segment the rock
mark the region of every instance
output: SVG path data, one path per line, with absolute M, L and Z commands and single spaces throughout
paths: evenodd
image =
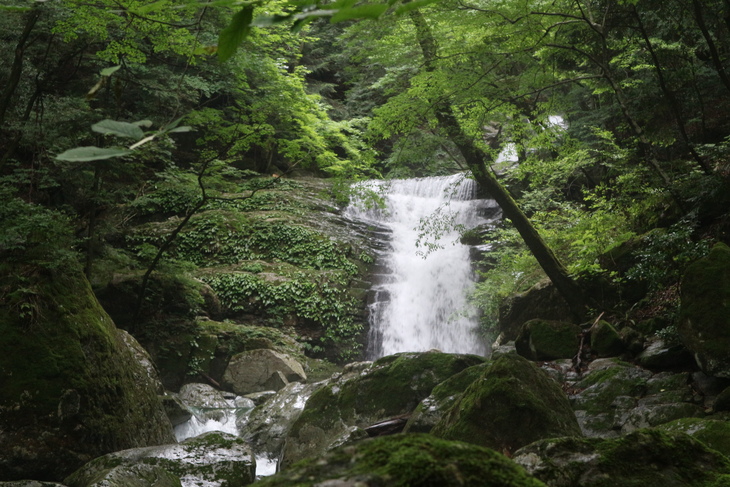
M 255 462 L 251 451 L 243 439 L 222 432 L 209 432 L 178 444 L 132 449 L 111 453 L 93 460 L 66 478 L 64 482 L 70 487 L 99 487 L 156 486 L 179 485 L 179 483 L 168 483 L 169 478 L 176 479 L 184 485 L 204 485 L 208 487 L 228 487 L 251 484 L 255 479 Z M 144 483 L 147 478 L 157 478 L 164 479 L 158 483 Z
M 300 459 L 322 455 L 327 450 L 350 439 L 367 436 L 363 428 L 378 422 L 411 413 L 422 400 L 429 395 L 436 385 L 468 367 L 484 362 L 484 358 L 473 355 L 458 355 L 433 351 L 421 353 L 405 353 L 384 357 L 369 366 L 365 365 L 361 370 L 347 370 L 319 389 L 309 398 L 303 411 L 292 427 L 286 441 L 280 465 L 282 470 Z
M 186 422 L 192 417 L 192 414 L 186 407 L 176 394 L 169 393 L 162 397 L 163 405 L 165 411 L 173 427 Z
M 323 384 L 319 383 L 315 384 L 291 383 L 270 397 L 267 401 L 250 411 L 248 415 L 240 417 L 237 421 L 240 436 L 246 440 L 252 447 L 258 459 L 265 458 L 272 462 L 278 459 L 284 441 L 294 423 L 301 413 L 309 396 Z
M 682 342 L 689 351 L 693 353 L 699 366 L 706 374 L 723 378 L 730 378 L 730 303 L 730 248 L 722 243 L 717 243 L 712 249 L 709 255 L 688 266 L 682 279 L 680 296 L 681 302 L 680 320 L 678 330 Z
M 515 341 L 517 353 L 531 360 L 549 360 L 571 358 L 579 352 L 579 342 L 580 327 L 567 322 L 535 319 L 524 323 Z
M 660 338 L 656 338 L 639 354 L 638 359 L 641 366 L 651 370 L 665 370 L 691 366 L 693 362 L 693 357 L 684 346 L 679 344 L 667 345 L 664 340 Z
M 573 385 L 575 392 L 571 399 L 579 423 L 584 434 L 591 437 L 611 438 L 643 428 L 657 425 L 683 417 L 699 417 L 704 415 L 704 408 L 698 403 L 690 386 L 690 373 L 675 373 L 663 372 L 658 374 L 614 360 L 603 363 L 601 367 L 590 368 L 583 378 Z
M 470 367 L 447 379 L 435 387 L 429 396 L 421 401 L 412 414 L 405 426 L 404 432 L 419 433 L 428 433 L 461 396 L 468 386 L 484 373 L 484 369 L 490 364 L 486 363 Z
M 528 321 L 534 319 L 557 320 L 571 320 L 571 313 L 567 304 L 557 291 L 550 281 L 546 279 L 525 292 L 511 296 L 499 307 L 499 331 L 504 334 L 504 342 L 515 340 L 523 324 Z
M 506 452 L 511 452 L 538 439 L 559 436 L 581 436 L 581 431 L 567 397 L 558 384 L 547 376 L 531 362 L 517 355 L 505 355 L 496 359 L 465 391 L 441 420 L 432 428 L 432 434 L 443 439 L 464 441 Z
M 525 468 L 528 472 L 551 487 L 627 487 L 631 486 L 654 487 L 688 487 L 725 486 L 730 474 L 730 460 L 690 436 L 680 433 L 670 433 L 657 430 L 639 430 L 624 437 L 613 439 L 596 439 L 566 438 L 541 440 L 515 452 L 514 461 Z
M 398 486 L 479 487 L 544 487 L 543 483 L 525 474 L 524 470 L 499 453 L 474 445 L 437 439 L 426 434 L 400 434 L 375 438 L 339 448 L 324 456 L 300 463 L 287 470 L 262 480 L 256 484 L 265 487 L 288 487 L 294 485 L 301 487 L 392 487 Z
M 716 398 L 713 407 L 714 412 L 726 411 L 730 411 L 730 386 L 718 394 Z
M 211 420 L 221 421 L 225 413 L 222 411 L 233 407 L 225 398 L 221 392 L 209 385 L 198 383 L 190 383 L 184 385 L 179 391 L 178 396 L 185 405 L 193 410 L 200 421 Z
M 21 480 L 17 481 L 12 481 L 4 482 L 0 481 L 0 487 L 66 487 L 66 486 L 54 482 L 50 482 L 31 480 Z
M 0 449 L 0 478 L 8 480 L 30 478 L 60 480 L 92 458 L 118 449 L 174 442 L 171 424 L 158 397 L 159 385 L 147 358 L 130 335 L 119 331 L 99 304 L 80 270 L 68 267 L 61 272 L 39 271 L 28 274 L 24 284 L 12 283 L 12 277 L 3 277 L 3 287 L 33 289 L 32 295 L 16 294 L 19 303 L 7 298 L 0 309 Z M 21 314 L 16 311 L 27 304 L 30 313 Z M 148 366 L 140 364 L 140 356 Z
M 263 391 L 259 392 L 247 394 L 243 396 L 252 400 L 256 406 L 260 405 L 266 402 L 266 401 L 277 393 L 277 391 Z
M 657 426 L 658 429 L 672 433 L 682 433 L 687 434 L 700 441 L 710 448 L 715 449 L 730 459 L 730 422 L 722 420 L 718 420 L 706 418 L 685 418 L 676 420 Z
M 289 382 L 306 381 L 306 375 L 300 363 L 294 360 L 291 356 L 268 349 L 258 349 L 240 353 L 232 357 L 223 376 L 223 385 L 242 395 L 250 393 L 268 390 L 278 390 L 282 388 Z
M 618 332 L 611 324 L 604 320 L 600 320 L 591 328 L 591 341 L 590 339 L 591 350 L 599 357 L 610 357 L 620 355 L 624 350 L 624 344 Z

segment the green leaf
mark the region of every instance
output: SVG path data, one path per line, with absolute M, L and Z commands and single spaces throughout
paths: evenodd
M 68 150 L 56 156 L 56 160 L 78 162 L 102 160 L 111 158 L 124 156 L 132 153 L 132 151 L 124 148 L 101 148 L 93 146 L 89 146 L 85 147 L 79 147 Z
M 4 11 L 2 10 L 9 11 L 22 12 L 31 10 L 31 7 L 10 6 L 6 6 L 0 5 L 0 11 Z
M 180 126 L 168 130 L 165 132 L 170 133 L 178 133 L 189 132 L 193 129 L 192 128 L 191 126 Z
M 396 15 L 400 15 L 416 9 L 422 7 L 429 5 L 439 0 L 417 0 L 415 1 L 409 2 L 401 6 L 396 9 Z
M 340 9 L 337 13 L 332 16 L 331 23 L 354 19 L 363 18 L 378 19 L 388 8 L 388 4 L 371 4 L 369 5 L 361 5 L 356 7 Z
M 108 134 L 113 134 L 122 137 L 130 138 L 138 140 L 144 137 L 144 133 L 140 127 L 133 123 L 123 122 L 106 119 L 92 126 L 92 130 L 99 133 Z
M 149 120 L 141 120 L 139 121 L 133 122 L 134 125 L 136 125 L 140 127 L 149 128 L 153 125 L 153 122 Z
M 117 65 L 101 70 L 100 75 L 108 77 L 115 73 L 115 72 L 121 68 L 121 65 Z
M 251 28 L 251 23 L 253 19 L 253 6 L 248 5 L 235 14 L 232 19 L 230 24 L 220 32 L 218 43 L 218 57 L 221 63 L 227 60 L 234 54 L 241 43 L 250 32 Z

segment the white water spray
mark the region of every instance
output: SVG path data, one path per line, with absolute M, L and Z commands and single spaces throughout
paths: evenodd
M 385 208 L 363 208 L 362 199 L 346 208 L 346 215 L 350 218 L 387 229 L 390 233 L 389 248 L 378 259 L 384 271 L 373 289 L 375 295 L 369 310 L 370 331 L 368 356 L 375 358 L 399 352 L 437 349 L 444 352 L 485 354 L 486 348 L 478 333 L 478 325 L 475 311 L 468 302 L 467 296 L 474 286 L 474 276 L 470 259 L 470 247 L 459 243 L 459 228 L 469 229 L 489 221 L 480 215 L 480 208 L 496 206 L 492 200 L 476 200 L 476 183 L 460 174 L 454 176 L 385 181 L 367 181 L 360 187 L 379 193 L 384 198 Z

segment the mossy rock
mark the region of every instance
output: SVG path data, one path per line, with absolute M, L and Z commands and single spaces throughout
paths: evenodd
M 591 341 L 590 339 L 591 350 L 599 357 L 609 357 L 616 356 L 622 353 L 624 349 L 623 342 L 617 330 L 611 324 L 604 320 L 600 320 L 591 330 Z
M 710 448 L 715 449 L 730 459 L 730 422 L 712 419 L 696 418 L 683 418 L 660 425 L 657 428 L 661 430 L 673 433 L 679 432 L 687 434 L 700 441 Z
M 138 361 L 137 352 L 129 347 L 130 337 L 122 334 L 96 300 L 87 281 L 77 268 L 68 268 L 60 273 L 17 267 L 14 273 L 1 277 L 0 289 L 15 289 L 19 291 L 4 297 L 0 315 L 0 412 L 0 452 L 0 478 L 9 479 L 34 478 L 44 480 L 59 480 L 92 458 L 111 451 L 174 441 L 171 425 L 158 398 L 158 384 L 150 378 L 148 369 Z
M 362 434 L 358 430 L 381 421 L 411 413 L 422 400 L 429 395 L 436 385 L 467 368 L 486 361 L 480 356 L 450 354 L 432 351 L 421 353 L 406 353 L 389 356 L 380 359 L 358 376 L 344 382 L 334 381 L 316 391 L 310 398 L 288 435 L 281 464 L 282 468 L 307 457 L 320 455 L 334 444 Z
M 722 243 L 717 243 L 707 257 L 700 259 L 689 266 L 686 270 L 681 283 L 681 302 L 680 321 L 678 329 L 681 340 L 685 347 L 693 353 L 699 365 L 706 374 L 724 378 L 730 378 L 730 247 Z
M 461 396 L 468 387 L 479 377 L 483 374 L 485 368 L 489 366 L 489 362 L 470 367 L 449 378 L 435 387 L 430 395 L 421 401 L 412 414 L 404 428 L 404 432 L 419 433 L 428 433 Z
M 525 474 L 524 470 L 499 453 L 485 448 L 460 442 L 440 440 L 425 434 L 400 434 L 367 440 L 357 444 L 339 448 L 323 457 L 302 462 L 287 470 L 262 480 L 256 484 L 262 487 L 294 486 L 303 487 L 325 486 L 400 487 L 539 487 L 545 484 Z
M 515 340 L 520 332 L 521 328 L 525 322 L 535 319 L 556 320 L 570 320 L 572 315 L 569 307 L 552 283 L 546 279 L 533 286 L 528 291 L 510 296 L 503 302 L 499 309 L 499 331 L 503 334 L 505 342 Z
M 466 390 L 461 398 L 457 400 L 448 412 L 433 428 L 432 434 L 445 439 L 464 441 L 507 452 L 511 452 L 538 439 L 562 436 L 581 436 L 581 431 L 567 397 L 558 384 L 532 363 L 516 354 L 508 354 L 498 358 Z
M 528 472 L 552 487 L 692 487 L 725 486 L 730 476 L 730 460 L 718 452 L 708 448 L 701 442 L 683 433 L 672 433 L 649 429 L 643 429 L 617 439 L 590 439 L 570 438 L 541 440 L 517 451 L 514 457 L 515 462 L 525 467 Z
M 185 481 L 185 485 L 216 485 L 222 487 L 234 487 L 252 484 L 255 479 L 255 460 L 250 448 L 243 439 L 226 433 L 216 432 L 209 432 L 176 444 L 132 449 L 111 453 L 93 460 L 66 478 L 64 482 L 68 487 L 119 486 L 136 485 L 132 482 L 135 470 L 147 475 L 149 467 L 166 472 L 165 479 L 170 477 Z M 122 474 L 128 483 L 116 484 L 102 481 L 116 478 Z M 158 485 L 140 483 L 139 485 Z
M 524 323 L 515 341 L 517 353 L 531 360 L 550 360 L 571 358 L 578 353 L 580 328 L 572 323 L 539 319 L 534 319 Z

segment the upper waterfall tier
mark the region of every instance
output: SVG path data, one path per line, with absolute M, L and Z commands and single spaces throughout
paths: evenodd
M 495 207 L 494 201 L 477 199 L 477 187 L 473 181 L 461 174 L 452 176 L 383 181 L 368 181 L 360 184 L 361 195 L 346 209 L 346 215 L 353 219 L 372 223 L 389 230 L 388 244 L 378 261 L 383 270 L 373 288 L 373 299 L 369 309 L 370 330 L 368 355 L 373 358 L 405 351 L 422 351 L 437 349 L 446 352 L 484 354 L 485 346 L 478 332 L 478 322 L 475 310 L 469 303 L 467 298 L 474 285 L 474 275 L 471 264 L 469 247 L 459 243 L 460 230 L 472 228 L 488 222 L 482 209 Z M 383 205 L 376 207 L 365 205 L 368 193 L 382 198 Z

